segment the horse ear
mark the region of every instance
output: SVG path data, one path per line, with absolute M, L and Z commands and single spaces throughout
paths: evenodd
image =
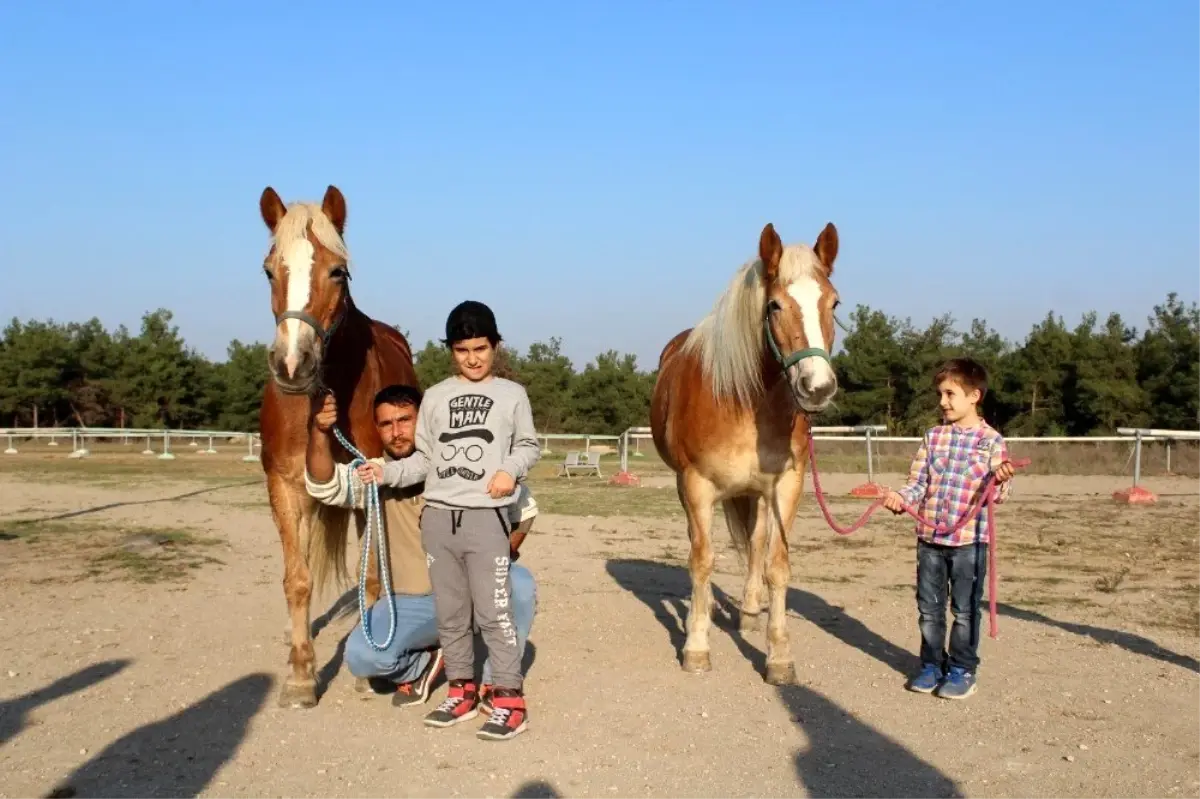
M 347 211 L 344 197 L 338 188 L 333 185 L 329 185 L 323 199 L 322 210 L 332 223 L 339 235 L 343 235 Z
M 776 280 L 783 251 L 783 245 L 772 223 L 767 223 L 760 235 L 759 254 L 764 270 L 764 278 L 768 283 Z
M 838 253 L 839 241 L 836 228 L 831 221 L 825 227 L 820 234 L 814 247 L 815 252 L 830 274 L 832 274 L 834 262 Z
M 264 189 L 260 198 L 260 212 L 263 220 L 268 228 L 273 234 L 279 222 L 286 213 L 286 208 L 282 200 L 273 188 L 269 186 Z

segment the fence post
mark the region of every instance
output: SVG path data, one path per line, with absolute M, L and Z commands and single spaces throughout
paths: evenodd
M 1154 504 L 1157 500 L 1157 496 L 1152 492 L 1140 486 L 1142 445 L 1143 431 L 1139 429 L 1134 431 L 1134 463 L 1133 484 L 1129 489 L 1113 492 L 1113 500 L 1125 504 Z
M 258 460 L 258 458 L 254 453 L 254 434 L 252 433 L 247 435 L 248 443 L 248 454 L 242 458 L 243 462 L 253 462 Z
M 67 457 L 73 459 L 77 459 L 85 457 L 89 454 L 86 444 L 78 430 L 72 429 L 72 451 Z
M 18 454 L 18 452 L 14 445 L 13 441 L 13 437 L 10 431 L 7 436 L 8 442 L 8 446 L 4 453 L 7 455 L 13 455 Z
M 863 430 L 865 434 L 867 454 L 867 482 L 852 489 L 850 493 L 853 497 L 876 499 L 885 495 L 885 489 L 874 480 L 873 454 L 873 443 L 872 439 L 874 431 L 873 426 L 864 426 Z
M 1167 439 L 1165 444 L 1166 466 L 1166 476 L 1172 476 L 1171 465 L 1171 440 Z
M 164 428 L 164 438 L 163 451 L 157 458 L 161 460 L 173 460 L 176 456 L 170 452 L 170 435 L 169 428 Z
M 208 446 L 207 450 L 202 451 L 203 454 L 216 454 L 216 450 L 214 448 L 214 437 L 210 434 L 208 437 Z
M 146 434 L 146 447 L 142 454 L 143 455 L 154 455 L 151 445 L 151 438 L 150 434 Z
M 629 472 L 629 445 L 631 428 L 627 428 L 621 435 L 618 443 L 620 454 L 620 471 L 609 479 L 609 485 L 631 487 L 640 485 L 640 478 Z

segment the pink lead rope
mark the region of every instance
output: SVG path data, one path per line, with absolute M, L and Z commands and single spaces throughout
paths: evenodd
M 951 527 L 939 525 L 924 518 L 911 506 L 905 505 L 903 509 L 919 523 L 943 535 L 955 534 L 977 517 L 983 505 L 987 506 L 989 618 L 989 636 L 993 639 L 998 638 L 998 627 L 996 601 L 997 591 L 997 576 L 995 560 L 996 537 L 995 516 L 995 501 L 998 489 L 993 474 L 989 473 L 981 490 L 961 518 Z M 876 499 L 855 522 L 845 527 L 838 524 L 831 514 L 821 487 L 816 461 L 814 442 L 810 428 L 807 434 L 810 467 L 815 495 L 823 515 L 830 527 L 839 535 L 848 535 L 863 527 L 873 514 L 883 506 L 884 498 Z M 1010 461 L 1014 468 L 1025 468 L 1032 462 L 1029 458 Z

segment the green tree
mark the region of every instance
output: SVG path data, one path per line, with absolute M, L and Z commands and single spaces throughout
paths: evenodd
M 1200 309 L 1195 302 L 1188 306 L 1183 304 L 1173 291 L 1163 305 L 1155 306 L 1147 329 L 1136 346 L 1136 354 L 1138 381 L 1147 395 L 1149 423 L 1164 429 L 1195 430 L 1200 424 Z
M 630 354 L 620 355 L 616 351 L 610 350 L 596 357 L 574 381 L 573 401 L 577 432 L 594 432 L 600 434 L 618 434 L 633 426 L 642 426 L 647 423 L 653 380 L 653 376 L 637 371 L 636 356 Z
M 422 391 L 427 390 L 437 383 L 454 374 L 454 368 L 451 354 L 447 347 L 428 339 L 423 348 L 414 354 L 414 366 Z

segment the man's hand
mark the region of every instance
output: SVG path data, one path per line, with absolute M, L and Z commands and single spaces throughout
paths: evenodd
M 488 485 L 487 490 L 488 495 L 494 499 L 512 495 L 516 487 L 516 483 L 513 477 L 504 471 L 497 471 L 493 476 Z
M 314 400 L 314 411 L 312 419 L 312 424 L 314 428 L 323 433 L 328 434 L 337 421 L 337 409 L 336 400 L 332 392 L 326 392 Z
M 884 500 L 883 506 L 895 514 L 899 514 L 904 512 L 905 502 L 899 493 L 891 490 L 887 495 Z
M 1007 481 L 1013 477 L 1015 473 L 1015 469 L 1010 461 L 1005 461 L 994 471 L 996 484 L 1001 484 Z
M 356 473 L 363 484 L 368 485 L 374 483 L 381 483 L 383 475 L 383 465 L 373 462 L 367 462 L 357 467 Z

